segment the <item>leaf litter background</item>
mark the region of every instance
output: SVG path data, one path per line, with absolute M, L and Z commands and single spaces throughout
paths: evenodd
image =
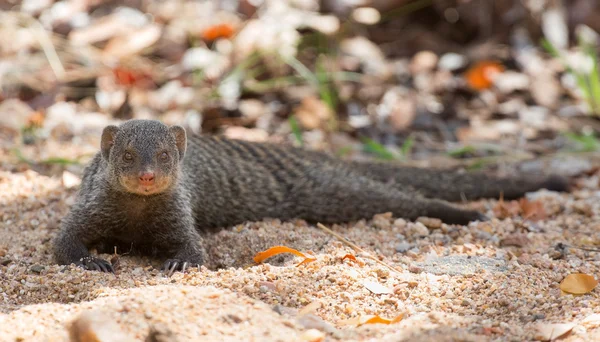
M 332 340 L 592 340 L 600 338 L 597 290 L 600 201 L 597 142 L 600 88 L 595 87 L 593 52 L 598 42 L 600 7 L 590 0 L 561 1 L 313 1 L 169 1 L 2 1 L 0 16 L 0 334 L 2 340 L 145 340 Z M 156 118 L 170 124 L 183 124 L 190 132 L 297 145 L 357 159 L 377 158 L 415 165 L 489 170 L 500 173 L 553 171 L 573 177 L 574 191 L 567 195 L 540 190 L 519 201 L 487 200 L 463 204 L 495 217 L 489 222 L 454 227 L 426 217 L 412 223 L 383 213 L 371 219 L 332 227 L 333 234 L 304 222 L 260 221 L 229 227 L 208 240 L 211 258 L 205 268 L 167 278 L 154 269 L 161 261 L 125 255 L 104 255 L 119 266 L 116 276 L 53 265 L 48 245 L 74 198 L 84 164 L 96 152 L 102 127 L 128 118 Z M 274 256 L 256 267 L 254 255 L 275 246 L 294 248 L 298 256 Z

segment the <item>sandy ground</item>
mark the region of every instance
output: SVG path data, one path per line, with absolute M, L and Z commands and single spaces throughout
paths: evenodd
M 548 218 L 535 223 L 518 217 L 460 226 L 414 223 L 382 214 L 368 220 L 332 227 L 335 231 L 397 268 L 391 270 L 354 251 L 329 234 L 302 221 L 284 222 L 273 220 L 244 224 L 224 230 L 209 239 L 210 259 L 208 266 L 167 277 L 155 269 L 162 261 L 123 255 L 118 257 L 119 266 L 115 276 L 52 264 L 49 244 L 75 195 L 76 187 L 67 188 L 59 177 L 47 177 L 33 171 L 6 167 L 0 177 L 0 341 L 68 341 L 70 330 L 110 336 L 104 340 L 117 341 L 120 333 L 127 340 L 170 341 L 231 341 L 360 340 L 383 341 L 421 340 L 442 341 L 531 340 L 548 338 L 565 327 L 570 332 L 565 341 L 600 340 L 600 302 L 597 289 L 585 296 L 562 295 L 558 284 L 569 273 L 582 272 L 597 276 L 600 268 L 600 253 L 574 248 L 556 250 L 557 243 L 593 248 L 600 243 L 600 172 L 577 178 L 578 188 L 569 195 L 542 190 L 528 195 L 543 202 Z M 253 265 L 252 257 L 255 253 L 275 245 L 284 245 L 315 254 L 317 261 L 296 267 L 299 257 L 273 257 L 270 264 Z M 394 324 L 343 325 L 345 320 L 365 315 L 378 315 L 385 318 L 404 317 Z M 492 216 L 496 200 L 488 200 L 467 204 Z M 368 282 L 380 284 L 384 293 L 372 293 Z M 355 255 L 358 262 L 342 258 L 347 254 Z

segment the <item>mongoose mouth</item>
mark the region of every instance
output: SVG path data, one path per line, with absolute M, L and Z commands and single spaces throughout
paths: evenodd
M 165 191 L 169 186 L 169 182 L 166 180 L 158 181 L 151 184 L 145 184 L 142 182 L 140 182 L 136 179 L 124 179 L 120 182 L 128 192 L 140 195 L 152 195 L 160 193 Z

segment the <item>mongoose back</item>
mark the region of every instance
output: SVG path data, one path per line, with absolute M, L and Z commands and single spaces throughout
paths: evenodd
M 101 140 L 101 150 L 86 168 L 76 202 L 62 222 L 60 231 L 54 241 L 54 255 L 57 262 L 63 264 L 76 264 L 90 270 L 113 271 L 110 262 L 90 256 L 89 249 L 96 246 L 99 251 L 112 252 L 114 248 L 167 258 L 163 266 L 167 271 L 184 270 L 189 265 L 201 265 L 204 261 L 203 233 L 215 228 L 268 218 L 290 219 L 301 218 L 311 222 L 333 223 L 369 218 L 378 213 L 392 212 L 395 216 L 413 220 L 420 216 L 438 218 L 449 224 L 465 224 L 471 221 L 487 219 L 480 212 L 458 208 L 444 200 L 472 199 L 499 196 L 502 192 L 506 198 L 514 198 L 541 188 L 560 191 L 567 190 L 567 182 L 560 177 L 537 178 L 498 178 L 479 173 L 455 173 L 450 171 L 404 167 L 390 163 L 368 162 L 346 162 L 323 153 L 284 146 L 205 136 L 187 137 L 184 128 L 177 126 L 169 127 L 154 120 L 129 120 L 118 126 L 109 126 L 104 129 Z

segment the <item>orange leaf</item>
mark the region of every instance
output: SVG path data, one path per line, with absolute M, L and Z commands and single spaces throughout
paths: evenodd
M 503 65 L 496 61 L 480 61 L 467 70 L 464 76 L 467 82 L 470 87 L 476 90 L 484 90 L 489 88 L 492 86 L 493 78 L 495 75 L 504 71 Z
M 218 24 L 209 27 L 203 31 L 202 35 L 203 39 L 209 41 L 213 41 L 220 38 L 229 38 L 234 34 L 234 29 L 232 25 L 228 24 Z
M 387 325 L 399 322 L 403 319 L 403 315 L 401 314 L 396 317 L 392 319 L 383 318 L 377 315 L 368 315 L 360 316 L 346 320 L 338 322 L 339 325 L 347 325 L 360 326 L 366 324 L 387 324 Z
M 346 260 L 344 259 L 349 259 L 349 260 L 354 262 L 358 262 L 358 261 L 354 255 L 350 254 L 347 254 L 342 257 L 342 261 Z
M 516 201 L 505 202 L 502 196 L 493 209 L 493 211 L 496 217 L 503 219 L 503 218 L 514 217 L 520 213 L 521 209 L 518 202 Z
M 112 70 L 114 78 L 116 83 L 123 86 L 129 87 L 133 86 L 146 87 L 152 84 L 152 80 L 150 76 L 143 72 L 130 69 L 122 67 L 117 67 Z
M 567 276 L 560 284 L 560 289 L 564 292 L 578 295 L 582 294 L 586 294 L 590 292 L 598 285 L 598 281 L 592 276 L 587 274 L 581 273 L 575 273 Z
M 534 221 L 538 221 L 547 218 L 547 214 L 541 201 L 535 201 L 531 202 L 524 198 L 522 198 L 519 202 L 524 219 L 528 219 Z
M 276 255 L 284 253 L 289 253 L 305 258 L 302 262 L 300 262 L 297 266 L 311 262 L 316 260 L 316 258 L 312 256 L 308 256 L 303 253 L 291 248 L 284 246 L 274 246 L 264 251 L 257 253 L 253 258 L 256 263 L 260 263 L 269 258 Z
M 27 119 L 27 127 L 34 127 L 39 128 L 43 126 L 44 120 L 45 118 L 43 113 L 39 111 L 34 111 Z

